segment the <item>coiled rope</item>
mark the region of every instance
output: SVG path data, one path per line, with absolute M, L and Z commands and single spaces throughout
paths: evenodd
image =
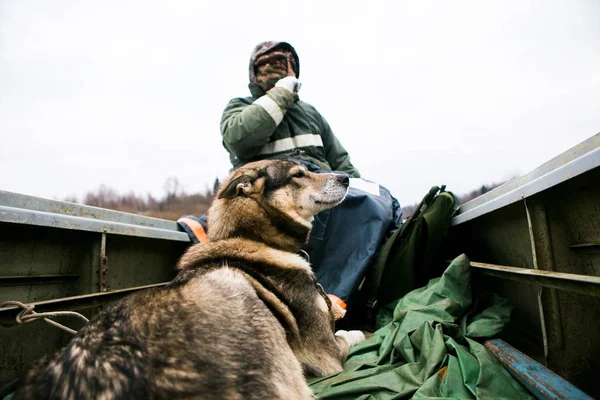
M 65 316 L 73 316 L 81 319 L 87 323 L 90 320 L 81 314 L 73 311 L 59 311 L 38 313 L 34 311 L 35 305 L 27 304 L 17 301 L 6 301 L 0 304 L 0 308 L 14 306 L 22 308 L 22 310 L 16 317 L 16 322 L 19 324 L 23 324 L 30 323 L 39 319 L 42 319 L 46 322 L 56 327 L 72 334 L 76 334 L 76 331 L 48 318 L 50 317 Z

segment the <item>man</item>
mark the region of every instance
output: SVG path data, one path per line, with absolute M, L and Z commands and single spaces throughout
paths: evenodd
M 361 177 L 358 171 L 352 164 L 348 153 L 337 139 L 326 121 L 314 107 L 298 99 L 300 65 L 298 56 L 294 48 L 286 42 L 267 41 L 256 46 L 250 58 L 249 73 L 251 97 L 232 99 L 224 110 L 221 121 L 221 132 L 224 146 L 229 153 L 232 166 L 237 167 L 250 161 L 268 158 L 291 158 L 310 163 L 323 170 L 344 172 L 356 178 Z
M 353 178 L 360 178 L 359 172 L 352 164 L 348 153 L 337 139 L 326 121 L 316 109 L 298 98 L 300 65 L 298 56 L 294 48 L 286 42 L 269 41 L 257 45 L 252 53 L 249 66 L 249 86 L 251 97 L 233 98 L 224 110 L 221 121 L 221 132 L 224 146 L 229 153 L 231 162 L 234 168 L 254 160 L 270 158 L 293 159 L 304 164 L 312 171 L 336 171 L 348 174 Z M 376 251 L 387 235 L 399 225 L 401 220 L 400 205 L 384 187 L 358 179 L 351 179 L 349 192 L 343 203 L 334 209 L 324 211 L 316 216 L 306 250 L 318 281 L 322 284 L 327 293 L 333 294 L 347 302 L 356 291 Z

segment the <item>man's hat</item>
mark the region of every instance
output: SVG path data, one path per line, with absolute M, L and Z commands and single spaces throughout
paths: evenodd
M 257 59 L 261 56 L 266 54 L 275 49 L 279 49 L 286 50 L 291 52 L 293 57 L 292 66 L 296 74 L 296 77 L 299 77 L 300 71 L 300 67 L 299 58 L 296 51 L 293 46 L 286 42 L 271 41 L 267 41 L 259 44 L 255 47 L 251 55 L 249 66 L 249 79 L 251 83 L 257 83 L 256 79 L 255 68 L 255 64 Z

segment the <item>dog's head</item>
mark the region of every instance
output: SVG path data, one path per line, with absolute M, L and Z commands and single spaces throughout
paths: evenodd
M 325 174 L 317 174 L 309 171 L 302 165 L 291 161 L 277 160 L 264 160 L 247 164 L 235 170 L 221 186 L 208 213 L 209 221 L 209 240 L 216 240 L 234 237 L 241 237 L 266 243 L 274 247 L 290 251 L 297 251 L 306 243 L 314 215 L 321 211 L 339 204 L 344 198 L 348 190 L 349 178 L 345 175 L 329 173 Z

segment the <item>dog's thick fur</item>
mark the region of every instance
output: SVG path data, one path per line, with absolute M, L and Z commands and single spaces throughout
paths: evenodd
M 271 160 L 252 163 L 236 170 L 223 185 L 209 212 L 209 243 L 192 246 L 180 259 L 178 276 L 166 286 L 135 293 L 107 308 L 89 322 L 60 353 L 43 361 L 26 375 L 16 395 L 16 399 L 114 399 L 118 398 L 157 399 L 191 398 L 198 399 L 310 399 L 312 395 L 303 374 L 322 376 L 340 371 L 350 345 L 361 340 L 360 332 L 334 332 L 331 304 L 317 285 L 309 265 L 298 253 L 307 240 L 313 216 L 320 211 L 338 204 L 347 192 L 349 178 L 343 175 L 310 173 L 302 166 L 292 162 Z

